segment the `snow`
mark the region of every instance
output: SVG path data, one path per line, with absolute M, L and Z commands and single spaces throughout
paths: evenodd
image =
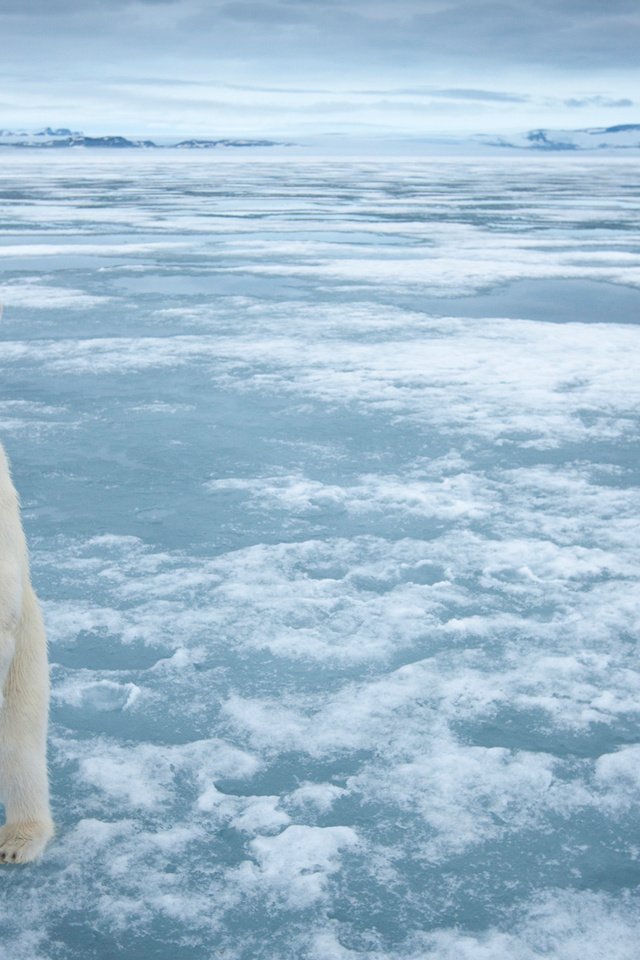
M 635 960 L 638 942 L 640 681 L 635 644 L 640 618 L 638 437 L 640 316 L 637 170 L 623 157 L 563 156 L 381 160 L 217 157 L 208 152 L 87 156 L 0 156 L 5 190 L 0 208 L 1 430 L 21 495 L 35 582 L 46 613 L 52 669 L 51 773 L 58 835 L 40 865 L 0 875 L 4 948 L 17 960 L 223 957 L 227 960 L 525 960 L 546 955 L 563 960 Z

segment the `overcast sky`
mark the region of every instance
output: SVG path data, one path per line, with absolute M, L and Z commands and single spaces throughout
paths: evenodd
M 427 134 L 437 131 L 508 131 L 547 126 L 570 128 L 640 122 L 640 0 L 289 0 L 0 0 L 1 65 L 0 127 L 70 126 L 92 133 L 303 136 L 314 133 Z

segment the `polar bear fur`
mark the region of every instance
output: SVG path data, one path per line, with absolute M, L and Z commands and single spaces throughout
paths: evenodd
M 6 822 L 0 829 L 0 863 L 18 863 L 32 860 L 40 855 L 53 833 L 53 825 L 50 813 L 46 753 L 49 687 L 45 632 L 38 602 L 31 584 L 27 548 L 21 522 L 18 497 L 12 483 L 5 453 L 0 444 L 0 798 L 5 806 Z

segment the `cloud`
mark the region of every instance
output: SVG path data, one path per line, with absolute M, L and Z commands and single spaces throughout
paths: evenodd
M 529 63 L 584 67 L 636 65 L 640 16 L 637 5 L 629 0 L 613 0 L 604 7 L 600 2 L 571 0 L 543 0 L 535 4 L 521 0 L 441 0 L 437 2 L 403 2 L 351 0 L 344 2 L 294 0 L 244 0 L 237 2 L 206 0 L 66 0 L 6 0 L 0 20 L 4 20 L 4 34 L 19 30 L 20 23 L 45 16 L 49 24 L 59 23 L 46 37 L 48 44 L 65 43 L 65 31 L 72 21 L 77 32 L 87 27 L 87 41 L 95 41 L 88 32 L 100 20 L 106 36 L 125 38 L 150 56 L 172 52 L 179 44 L 186 57 L 229 58 L 250 56 L 269 61 L 275 54 L 290 63 L 342 63 L 349 68 L 358 62 L 411 65 L 432 68 L 436 63 L 450 62 L 499 65 Z
M 635 105 L 634 101 L 627 98 L 619 98 L 617 99 L 605 96 L 596 95 L 581 97 L 572 97 L 563 101 L 564 105 L 571 108 L 598 107 L 623 108 L 630 107 Z
M 193 110 L 202 112 L 187 118 L 191 129 L 217 124 L 207 109 L 228 112 L 237 100 L 242 113 L 254 93 L 259 113 L 265 110 L 303 111 L 305 98 L 381 98 L 390 103 L 408 98 L 423 104 L 425 114 L 443 115 L 443 103 L 457 119 L 468 108 L 463 128 L 473 125 L 476 110 L 489 118 L 494 107 L 500 130 L 510 107 L 514 127 L 561 125 L 567 111 L 583 109 L 583 121 L 595 124 L 610 120 L 597 111 L 625 110 L 633 105 L 626 93 L 637 84 L 640 12 L 634 0 L 613 0 L 605 6 L 589 0 L 445 0 L 128 0 L 4 0 L 0 12 L 4 54 L 0 74 L 6 89 L 17 90 L 15 107 L 3 110 L 0 125 L 27 123 L 83 126 L 94 131 L 120 116 L 131 132 L 155 132 L 158 122 L 174 128 L 187 120 L 183 115 L 152 115 L 146 109 L 162 90 L 175 110 L 179 105 L 170 88 L 193 87 Z M 54 90 L 60 106 L 56 114 L 34 107 Z M 590 89 L 608 91 L 604 94 L 580 94 L 586 72 Z M 199 86 L 207 95 L 209 105 L 199 104 Z M 419 106 L 402 107 L 417 117 Z M 297 130 L 288 127 L 278 132 L 293 136 Z M 260 130 L 258 114 L 255 127 L 249 124 L 245 131 Z
M 510 93 L 483 90 L 479 90 L 459 88 L 432 90 L 429 94 L 434 97 L 441 97 L 449 99 L 453 99 L 475 101 L 520 103 L 528 101 L 529 97 Z
M 442 89 L 423 86 L 417 87 L 405 87 L 394 89 L 362 89 L 349 91 L 349 93 L 366 96 L 377 95 L 383 95 L 387 97 L 400 96 L 419 96 L 457 100 L 516 103 L 528 102 L 530 96 L 497 91 L 463 88 L 446 88 Z

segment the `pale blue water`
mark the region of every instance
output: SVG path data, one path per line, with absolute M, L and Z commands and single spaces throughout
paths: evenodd
M 58 835 L 41 864 L 1 871 L 3 948 L 14 960 L 214 960 L 527 960 L 537 957 L 626 960 L 637 957 L 640 761 L 638 404 L 640 399 L 640 191 L 633 163 L 566 158 L 488 161 L 217 161 L 211 157 L 31 157 L 1 156 L 0 435 L 12 459 L 50 638 L 53 690 L 50 768 Z

